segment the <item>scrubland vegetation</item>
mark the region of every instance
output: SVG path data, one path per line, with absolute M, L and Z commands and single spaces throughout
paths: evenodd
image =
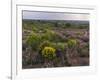
M 88 66 L 89 64 L 89 24 L 88 22 L 74 21 L 69 21 L 45 20 L 23 20 L 22 23 L 22 66 L 24 69 L 29 68 L 34 68 L 57 67 L 63 67 L 80 66 Z

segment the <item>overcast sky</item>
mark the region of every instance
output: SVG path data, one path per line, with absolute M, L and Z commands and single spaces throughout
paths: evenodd
M 27 11 L 23 11 L 22 16 L 23 14 L 23 19 L 27 19 L 40 20 L 78 20 L 89 21 L 89 14 L 82 14 L 68 13 L 60 13 L 46 12 L 41 12 Z

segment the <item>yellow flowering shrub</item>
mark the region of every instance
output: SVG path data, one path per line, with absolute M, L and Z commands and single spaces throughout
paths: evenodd
M 51 47 L 44 47 L 44 49 L 42 51 L 42 56 L 45 58 L 50 59 L 54 59 L 56 56 L 56 52 L 55 54 L 56 49 Z

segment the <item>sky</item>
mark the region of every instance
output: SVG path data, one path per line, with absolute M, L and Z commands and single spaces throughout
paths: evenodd
M 22 14 L 23 15 L 22 19 L 27 19 L 40 20 L 78 20 L 85 21 L 89 21 L 89 14 L 75 13 L 61 13 L 47 12 L 41 12 L 27 11 L 23 11 Z

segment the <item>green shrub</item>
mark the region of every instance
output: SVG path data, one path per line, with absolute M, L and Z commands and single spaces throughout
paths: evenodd
M 66 23 L 66 26 L 69 27 L 72 25 L 70 23 Z
M 44 47 L 49 46 L 47 47 L 52 47 L 56 49 L 60 49 L 65 50 L 63 49 L 67 48 L 67 43 L 63 42 L 58 42 L 54 43 L 56 42 L 45 41 L 41 43 L 39 47 L 39 48 L 41 51 Z
M 79 48 L 78 52 L 80 57 L 89 57 L 89 50 L 86 48 Z
M 69 48 L 72 48 L 76 46 L 77 44 L 77 40 L 75 39 L 69 39 L 67 43 Z
M 56 38 L 56 33 L 54 31 L 50 30 L 46 30 L 46 32 L 45 33 L 41 35 L 41 38 L 44 40 L 54 41 L 55 36 Z
M 42 51 L 42 56 L 47 59 L 51 60 L 55 58 L 56 56 L 56 52 L 55 54 L 56 49 L 51 47 L 44 47 L 44 49 Z
M 80 57 L 89 57 L 89 43 L 86 44 L 82 46 L 79 46 L 78 48 L 78 52 Z
M 43 50 L 45 46 L 46 48 L 46 46 L 51 47 L 52 45 L 52 43 L 48 41 L 43 41 L 39 46 L 39 50 Z
M 46 40 L 54 42 L 58 42 L 63 41 L 65 40 L 61 37 L 63 36 L 61 35 L 56 32 L 52 30 L 48 30 L 48 28 L 44 34 L 41 34 L 41 38 L 42 40 Z
M 60 42 L 56 43 L 56 49 L 60 49 L 63 50 L 67 48 L 67 43 L 63 43 Z
M 31 33 L 33 34 L 29 35 L 26 41 L 26 42 L 28 45 L 28 47 L 29 45 L 32 49 L 37 50 L 39 45 L 41 42 L 41 36 L 35 33 Z

